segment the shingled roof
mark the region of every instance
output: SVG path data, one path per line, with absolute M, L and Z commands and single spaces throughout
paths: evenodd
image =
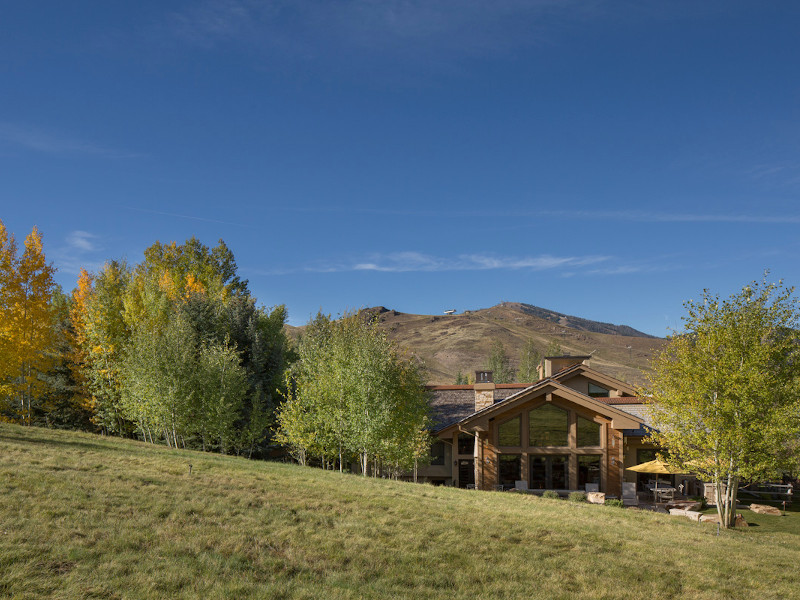
M 431 394 L 430 404 L 432 409 L 432 417 L 434 421 L 433 429 L 438 430 L 457 422 L 469 416 L 475 412 L 475 393 L 472 385 L 450 385 L 448 386 L 432 386 L 428 388 Z M 534 384 L 498 384 L 495 390 L 495 403 L 500 401 Z
M 443 386 L 430 386 L 428 389 L 431 394 L 430 404 L 432 409 L 432 417 L 434 421 L 433 429 L 437 431 L 462 420 L 475 413 L 475 393 L 473 385 L 447 385 Z M 565 379 L 574 372 L 587 371 L 600 375 L 605 379 L 614 379 L 591 369 L 582 364 L 575 364 L 564 368 L 553 374 L 534 383 L 497 384 L 494 393 L 495 405 L 528 388 L 549 381 L 557 381 Z M 620 397 L 599 397 L 594 399 L 619 409 L 638 418 L 643 418 L 645 411 L 642 399 L 635 396 L 622 396 Z M 619 383 L 627 386 L 623 381 Z

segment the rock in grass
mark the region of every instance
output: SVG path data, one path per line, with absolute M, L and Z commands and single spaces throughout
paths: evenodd
M 781 515 L 781 511 L 778 508 L 766 505 L 762 505 L 754 503 L 750 505 L 750 510 L 755 513 L 760 514 L 779 516 Z
M 700 517 L 700 522 L 705 522 L 718 523 L 719 521 L 718 516 L 715 514 L 705 514 Z
M 601 492 L 588 492 L 586 495 L 587 502 L 594 504 L 605 504 L 605 493 Z

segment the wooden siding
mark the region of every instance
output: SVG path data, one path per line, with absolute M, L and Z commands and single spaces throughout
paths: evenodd
M 606 466 L 605 470 L 607 474 L 606 494 L 615 495 L 622 498 L 622 485 L 624 469 L 623 448 L 623 436 L 622 431 L 607 427 L 608 437 L 606 447 L 607 453 Z

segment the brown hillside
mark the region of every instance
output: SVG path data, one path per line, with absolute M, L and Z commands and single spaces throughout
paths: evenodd
M 382 327 L 386 328 L 391 338 L 420 357 L 426 364 L 431 384 L 454 384 L 458 371 L 466 374 L 485 368 L 491 345 L 497 339 L 503 343 L 514 367 L 517 365 L 522 348 L 528 338 L 534 338 L 540 352 L 544 352 L 552 341 L 558 342 L 566 354 L 593 356 L 591 366 L 634 385 L 644 383 L 642 371 L 646 370 L 653 353 L 663 345 L 664 340 L 647 335 L 629 327 L 597 322 L 570 316 L 525 304 L 506 302 L 490 308 L 450 315 L 419 315 L 402 313 L 382 307 L 365 309 L 375 315 Z

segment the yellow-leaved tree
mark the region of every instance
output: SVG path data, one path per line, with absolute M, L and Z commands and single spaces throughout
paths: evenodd
M 43 385 L 38 375 L 47 370 L 53 358 L 47 354 L 54 341 L 50 304 L 54 285 L 54 268 L 46 262 L 40 234 L 36 228 L 26 237 L 22 256 L 17 257 L 16 246 L 0 222 L 0 243 L 4 237 L 2 255 L 2 275 L 0 281 L 0 295 L 3 313 L 2 348 L 2 369 L 4 394 L 10 401 L 10 407 L 24 424 L 32 424 L 32 402 L 39 394 Z
M 11 354 L 12 346 L 11 336 L 13 329 L 11 303 L 11 292 L 16 276 L 16 256 L 17 252 L 15 238 L 8 233 L 2 221 L 0 221 L 0 408 L 5 408 L 11 393 L 9 384 L 13 373 L 13 363 Z M 1 418 L 4 411 L 0 411 Z

